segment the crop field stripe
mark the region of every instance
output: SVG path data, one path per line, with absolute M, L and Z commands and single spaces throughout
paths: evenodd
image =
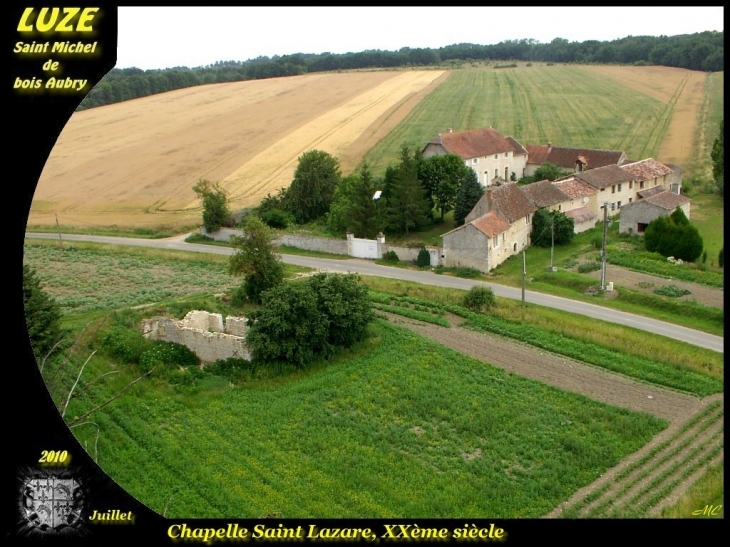
M 604 483 L 591 493 L 573 503 L 560 515 L 564 518 L 586 517 L 590 518 L 615 517 L 643 517 L 663 497 L 670 493 L 703 463 L 715 457 L 722 446 L 723 414 L 722 400 L 711 403 L 700 413 L 696 415 L 670 437 L 612 477 L 608 475 L 603 479 Z M 697 446 L 686 452 L 687 447 L 694 442 Z M 677 471 L 684 470 L 681 476 L 677 477 Z M 617 505 L 617 500 L 622 498 L 626 500 Z

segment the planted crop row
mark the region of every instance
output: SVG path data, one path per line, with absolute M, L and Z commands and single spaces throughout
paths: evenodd
M 667 262 L 666 258 L 656 253 L 634 251 L 628 252 L 615 250 L 607 253 L 607 261 L 611 264 L 628 268 L 634 270 L 662 276 L 668 278 L 703 284 L 711 287 L 724 288 L 724 277 L 722 273 L 710 270 L 700 270 L 689 265 L 674 265 Z
M 644 381 L 703 396 L 723 392 L 723 383 L 720 379 L 709 377 L 693 371 L 671 366 L 646 358 L 631 355 L 572 338 L 568 336 L 550 332 L 525 324 L 517 324 L 492 316 L 473 313 L 457 306 L 450 306 L 447 310 L 468 320 L 462 326 L 478 331 L 485 331 L 516 339 L 555 353 L 563 355 Z
M 561 516 L 565 518 L 586 517 L 645 517 L 647 510 L 653 506 L 663 497 L 667 495 L 682 481 L 693 473 L 708 458 L 707 454 L 716 455 L 718 446 L 722 443 L 722 426 L 723 410 L 722 401 L 715 401 L 683 425 L 677 432 L 617 474 L 608 479 L 591 494 L 579 500 L 564 511 Z
M 280 511 L 285 517 L 320 518 L 476 517 L 487 513 L 505 518 L 537 517 L 637 449 L 666 426 L 666 422 L 647 415 L 616 408 L 490 367 L 406 330 L 378 321 L 372 327 L 373 340 L 354 350 L 353 357 L 273 383 L 252 380 L 234 389 L 222 384 L 217 392 L 177 395 L 158 377 L 143 380 L 117 401 L 97 413 L 94 421 L 100 424 L 99 465 L 135 497 L 160 512 L 171 498 L 167 517 L 255 518 L 264 513 Z M 106 393 L 75 399 L 70 416 L 79 415 L 118 389 L 110 384 Z M 87 445 L 93 444 L 94 427 L 83 431 L 73 430 Z M 88 365 L 90 378 L 101 372 L 96 360 Z M 135 377 L 134 371 L 124 369 L 124 375 Z
M 412 309 L 408 307 L 398 306 L 393 306 L 376 303 L 372 306 L 376 309 L 429 323 L 438 325 L 444 327 L 450 327 L 450 324 L 448 320 L 444 318 L 425 311 L 420 311 Z

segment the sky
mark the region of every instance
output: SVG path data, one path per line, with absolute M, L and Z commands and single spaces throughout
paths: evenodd
M 137 67 L 145 70 L 178 66 L 196 67 L 224 60 L 244 61 L 252 58 L 297 53 L 345 53 L 374 49 L 394 51 L 403 47 L 418 48 L 436 48 L 459 43 L 494 44 L 507 40 L 533 39 L 545 44 L 558 37 L 577 42 L 589 40 L 608 41 L 629 36 L 691 34 L 704 31 L 723 31 L 724 7 L 436 7 L 290 7 L 118 7 L 118 68 Z

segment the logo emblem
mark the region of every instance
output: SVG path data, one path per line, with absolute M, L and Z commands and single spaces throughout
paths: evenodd
M 22 505 L 23 515 L 28 524 L 37 530 L 45 532 L 59 531 L 71 528 L 77 528 L 82 522 L 82 512 L 84 504 L 84 494 L 80 484 L 73 478 L 60 478 L 56 476 L 51 475 L 44 477 L 31 477 L 24 483 L 22 491 Z

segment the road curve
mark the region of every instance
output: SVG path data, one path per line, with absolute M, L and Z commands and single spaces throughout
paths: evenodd
M 704 348 L 724 353 L 724 338 L 666 322 L 569 299 L 526 290 L 525 298 L 526 302 L 549 307 L 606 321 L 621 324 L 689 343 Z M 490 283 L 455 277 L 439 275 L 429 271 L 412 270 L 378 265 L 368 260 L 356 259 L 337 260 L 294 255 L 282 254 L 282 262 L 312 268 L 326 268 L 365 275 L 398 279 L 443 287 L 467 290 L 476 285 L 489 286 L 496 296 L 521 300 L 521 289 Z M 185 243 L 185 235 L 162 239 L 146 239 L 121 237 L 68 234 L 61 234 L 64 241 L 79 241 L 169 249 L 214 254 L 231 255 L 235 251 L 231 248 L 211 245 Z M 46 239 L 58 239 L 58 234 L 27 232 L 25 238 Z

